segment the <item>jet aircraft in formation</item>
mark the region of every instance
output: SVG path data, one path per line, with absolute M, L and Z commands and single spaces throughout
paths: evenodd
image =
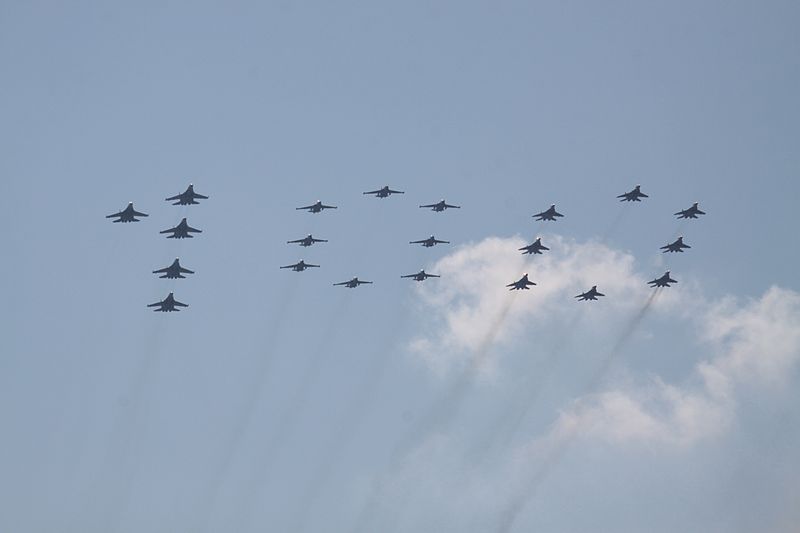
M 592 286 L 590 290 L 575 296 L 579 301 L 597 300 L 597 297 L 601 297 L 606 296 L 598 291 L 596 286 Z
M 166 298 L 158 302 L 152 304 L 148 304 L 147 307 L 158 307 L 153 311 L 160 312 L 166 312 L 181 311 L 176 307 L 188 307 L 188 305 L 175 300 L 174 296 L 171 291 Z
M 679 252 L 683 253 L 684 249 L 688 249 L 692 247 L 683 242 L 683 236 L 679 236 L 678 239 L 673 242 L 661 247 L 662 253 L 673 252 Z
M 631 201 L 640 202 L 642 198 L 646 198 L 650 196 L 641 192 L 640 189 L 640 185 L 636 185 L 634 189 L 626 193 L 617 196 L 621 202 L 625 201 L 629 202 Z
M 306 210 L 311 213 L 319 213 L 326 209 L 337 209 L 337 207 L 324 204 L 319 200 L 313 204 L 306 206 L 301 207 L 297 207 L 296 210 Z
M 670 283 L 677 283 L 677 280 L 672 279 L 670 276 L 670 271 L 666 271 L 661 277 L 654 279 L 647 283 L 653 287 L 670 287 Z
M 117 220 L 113 220 L 114 223 L 120 222 L 124 223 L 133 222 L 137 222 L 140 220 L 135 217 L 146 217 L 150 215 L 136 211 L 133 206 L 133 202 L 129 202 L 129 203 L 125 209 L 116 213 L 106 216 L 106 218 L 117 218 Z
M 378 189 L 379 190 L 363 192 L 364 195 L 374 195 L 378 198 L 386 198 L 393 194 L 404 194 L 403 191 L 394 190 L 390 189 L 388 185 Z
M 508 290 L 529 290 L 529 286 L 537 285 L 536 283 L 529 280 L 526 272 L 520 279 L 505 286 L 511 288 Z
M 307 264 L 302 260 L 292 265 L 282 266 L 279 268 L 284 269 L 291 269 L 296 272 L 301 272 L 309 268 L 317 268 L 321 265 Z
M 518 249 L 518 250 L 523 252 L 523 255 L 528 254 L 542 254 L 542 250 L 548 251 L 549 248 L 541 244 L 541 238 L 538 238 L 531 244 L 523 247 Z
M 441 275 L 435 275 L 426 273 L 423 268 L 418 273 L 406 275 L 402 275 L 401 278 L 410 278 L 416 281 L 424 281 L 429 278 L 439 278 Z
M 287 243 L 292 244 L 296 243 L 303 247 L 307 247 L 311 246 L 315 243 L 328 242 L 328 240 L 322 239 L 316 239 L 310 234 L 305 237 L 300 239 L 287 241 Z
M 546 210 L 542 212 L 532 215 L 537 221 L 555 221 L 557 217 L 563 217 L 564 215 L 557 212 L 554 204 L 550 204 L 552 205 Z
M 454 209 L 460 209 L 460 206 L 452 205 L 446 203 L 444 199 L 443 199 L 438 202 L 433 204 L 421 205 L 418 207 L 423 208 L 431 208 L 435 212 L 441 212 L 451 208 Z
M 424 247 L 432 247 L 438 244 L 449 244 L 449 241 L 441 240 L 436 239 L 432 234 L 429 238 L 421 240 L 413 241 L 409 241 L 409 244 L 420 244 Z
M 182 274 L 194 274 L 194 272 L 181 266 L 179 262 L 179 258 L 176 258 L 173 263 L 169 266 L 152 272 L 154 274 L 164 274 L 159 278 L 164 278 L 173 279 L 180 278 L 182 279 L 186 277 Z
M 359 280 L 356 276 L 350 280 L 343 282 L 332 284 L 335 286 L 344 286 L 348 288 L 355 288 L 363 284 L 370 284 L 374 283 L 370 281 L 365 281 Z
M 166 237 L 169 238 L 182 239 L 185 238 L 194 238 L 190 233 L 202 233 L 202 230 L 190 227 L 187 222 L 187 218 L 182 218 L 181 222 L 176 226 L 172 228 L 166 229 L 160 232 L 160 234 L 172 233 Z
M 698 202 L 694 202 L 691 207 L 680 211 L 674 214 L 680 219 L 686 219 L 690 218 L 694 219 L 698 218 L 698 215 L 705 215 L 706 213 L 702 211 L 698 208 Z
M 193 184 L 189 184 L 188 188 L 184 192 L 174 196 L 165 199 L 165 201 L 177 201 L 171 205 L 194 205 L 198 204 L 197 199 L 208 199 L 208 197 L 194 192 Z

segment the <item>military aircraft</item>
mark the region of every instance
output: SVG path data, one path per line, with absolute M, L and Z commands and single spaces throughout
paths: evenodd
M 598 291 L 596 286 L 592 286 L 590 290 L 575 296 L 579 301 L 593 300 L 597 300 L 598 295 L 600 297 L 606 296 Z
M 344 286 L 348 288 L 355 288 L 363 284 L 370 284 L 374 283 L 370 281 L 365 281 L 359 280 L 356 276 L 350 280 L 343 282 L 332 284 L 335 286 Z
M 181 222 L 176 226 L 172 228 L 166 229 L 160 232 L 160 234 L 172 233 L 172 235 L 168 235 L 167 238 L 183 239 L 184 238 L 194 238 L 190 233 L 202 233 L 202 231 L 198 229 L 193 228 L 188 225 L 186 218 L 182 218 Z
M 698 208 L 698 202 L 694 202 L 691 207 L 680 211 L 674 214 L 680 219 L 686 219 L 690 218 L 694 219 L 698 218 L 698 215 L 705 215 L 706 213 L 702 211 Z
M 523 255 L 528 254 L 541 254 L 543 250 L 547 251 L 549 248 L 541 244 L 541 238 L 538 238 L 531 244 L 518 249 L 518 250 L 523 251 Z
M 551 204 L 551 206 L 545 211 L 532 215 L 536 220 L 543 221 L 555 221 L 557 217 L 563 217 L 564 215 L 557 212 L 555 208 L 555 204 Z
M 198 204 L 197 199 L 208 199 L 208 197 L 194 192 L 193 185 L 194 184 L 190 184 L 184 192 L 174 196 L 165 199 L 165 201 L 169 201 L 178 200 L 171 205 L 194 205 Z
M 432 234 L 429 238 L 421 240 L 413 241 L 409 241 L 409 244 L 420 244 L 424 247 L 432 247 L 438 244 L 449 244 L 449 241 L 440 240 L 436 239 Z
M 677 240 L 671 243 L 661 247 L 662 253 L 673 252 L 682 252 L 687 249 L 692 247 L 683 243 L 683 236 L 679 236 Z
M 537 284 L 528 279 L 528 275 L 526 272 L 518 281 L 511 283 L 505 286 L 511 288 L 508 290 L 529 290 L 529 286 Z
M 363 192 L 364 195 L 374 195 L 378 198 L 386 198 L 392 194 L 404 194 L 403 191 L 394 190 L 390 189 L 388 185 L 374 191 Z
M 629 202 L 631 201 L 640 202 L 642 198 L 648 198 L 649 196 L 645 194 L 640 191 L 640 185 L 637 184 L 633 190 L 629 192 L 616 196 L 621 199 L 620 202 L 625 201 Z
M 401 278 L 410 278 L 416 281 L 424 281 L 428 278 L 438 278 L 441 276 L 426 273 L 424 269 L 417 272 L 419 273 L 406 275 L 401 276 Z
M 291 269 L 296 272 L 301 272 L 308 268 L 317 268 L 321 265 L 308 264 L 301 260 L 301 261 L 292 265 L 282 266 L 279 268 L 284 269 Z
M 460 206 L 452 205 L 446 203 L 444 199 L 443 199 L 438 202 L 433 204 L 423 205 L 418 206 L 421 208 L 431 208 L 435 212 L 441 212 L 449 208 L 460 209 Z
M 164 274 L 159 278 L 167 278 L 172 279 L 181 278 L 185 278 L 184 274 L 194 274 L 194 271 L 184 268 L 180 265 L 178 257 L 173 262 L 170 266 L 157 270 L 156 270 L 151 273 L 158 274 Z
M 146 217 L 150 215 L 135 211 L 134 207 L 132 202 L 130 202 L 125 209 L 121 211 L 111 215 L 107 215 L 106 218 L 117 218 L 117 220 L 113 220 L 114 223 L 120 222 L 124 223 L 131 222 L 136 222 L 140 221 L 135 217 Z
M 167 297 L 163 300 L 152 304 L 148 304 L 147 307 L 158 307 L 158 309 L 154 309 L 154 311 L 159 312 L 166 312 L 181 311 L 176 307 L 188 307 L 188 305 L 175 300 L 174 296 L 172 292 L 170 292 Z
M 677 283 L 677 280 L 672 279 L 670 276 L 670 271 L 666 271 L 666 273 L 659 278 L 650 281 L 647 283 L 653 287 L 670 287 L 670 283 Z
M 311 246 L 315 243 L 324 242 L 328 242 L 328 240 L 314 238 L 311 234 L 310 234 L 305 237 L 301 239 L 287 241 L 287 243 L 293 244 L 294 243 L 300 244 L 300 246 L 307 247 Z
M 326 209 L 337 209 L 337 207 L 324 204 L 319 200 L 313 204 L 309 205 L 310 206 L 297 207 L 296 210 L 306 210 L 312 213 L 318 213 Z

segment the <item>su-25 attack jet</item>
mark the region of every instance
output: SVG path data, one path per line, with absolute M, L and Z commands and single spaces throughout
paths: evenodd
M 315 243 L 328 242 L 328 240 L 314 238 L 310 233 L 305 237 L 300 239 L 287 241 L 287 243 L 292 244 L 296 243 L 303 247 L 307 247 L 311 246 Z
M 292 265 L 282 266 L 279 268 L 284 269 L 291 269 L 296 272 L 301 272 L 309 268 L 319 268 L 321 265 L 307 264 L 302 260 Z
M 652 287 L 670 287 L 672 283 L 677 283 L 677 280 L 672 279 L 670 276 L 670 271 L 666 271 L 665 274 L 660 277 L 650 281 L 647 283 Z
M 632 202 L 630 201 L 640 202 L 642 198 L 648 198 L 649 196 L 645 194 L 640 191 L 640 185 L 637 184 L 634 189 L 626 193 L 617 196 L 621 201 Z
M 172 292 L 170 292 L 167 297 L 163 300 L 152 304 L 148 304 L 147 307 L 158 307 L 153 311 L 160 312 L 166 312 L 181 311 L 176 307 L 188 307 L 188 305 L 175 300 L 174 296 Z
M 542 250 L 548 251 L 549 248 L 541 244 L 541 238 L 538 238 L 531 244 L 523 247 L 518 249 L 518 250 L 523 252 L 523 255 L 528 254 L 542 254 Z
M 575 296 L 579 301 L 597 300 L 597 297 L 601 297 L 606 296 L 598 291 L 596 286 L 592 286 L 590 290 Z
M 441 240 L 436 239 L 432 234 L 429 238 L 421 240 L 413 241 L 409 241 L 409 244 L 420 244 L 424 247 L 432 247 L 438 244 L 449 244 L 449 241 Z
M 377 190 L 364 192 L 362 193 L 365 195 L 374 195 L 378 198 L 386 198 L 393 194 L 404 194 L 403 191 L 394 190 L 390 189 L 388 185 Z
M 311 213 L 319 213 L 326 209 L 337 209 L 337 207 L 323 204 L 319 199 L 313 204 L 306 206 L 301 207 L 297 207 L 296 210 L 306 210 Z
M 690 218 L 694 219 L 698 218 L 698 215 L 705 215 L 706 213 L 702 211 L 698 208 L 698 202 L 694 202 L 691 207 L 680 211 L 674 214 L 680 219 L 686 219 Z
M 536 285 L 536 283 L 529 280 L 526 272 L 520 279 L 505 286 L 511 288 L 508 290 L 529 290 L 529 286 Z
M 193 184 L 190 184 L 184 192 L 174 196 L 165 199 L 165 201 L 176 201 L 171 205 L 195 205 L 200 203 L 195 200 L 200 199 L 208 199 L 208 196 L 202 195 L 195 192 L 194 193 Z
M 154 274 L 164 274 L 158 277 L 172 279 L 180 278 L 182 279 L 186 277 L 182 274 L 194 274 L 194 271 L 187 269 L 182 267 L 179 262 L 179 258 L 176 258 L 173 263 L 169 266 L 158 270 L 153 271 Z
M 683 242 L 683 236 L 679 236 L 677 240 L 664 246 L 660 247 L 662 253 L 673 252 L 679 252 L 683 253 L 684 249 L 688 249 L 692 247 Z
M 443 199 L 438 202 L 433 204 L 421 205 L 418 207 L 423 208 L 431 208 L 435 212 L 441 212 L 447 209 L 451 208 L 456 209 L 460 209 L 460 206 L 452 205 L 446 203 L 444 199 Z
M 172 233 L 172 235 L 168 235 L 167 238 L 183 239 L 184 238 L 194 238 L 190 233 L 202 233 L 202 231 L 198 229 L 190 227 L 187 222 L 187 218 L 182 218 L 181 222 L 176 226 L 172 228 L 166 229 L 160 232 L 160 234 Z
M 563 217 L 564 215 L 557 212 L 554 204 L 550 204 L 552 205 L 545 211 L 532 215 L 536 220 L 541 221 L 555 221 L 557 217 Z
M 424 269 L 415 274 L 403 275 L 402 274 L 401 278 L 410 278 L 416 281 L 424 281 L 428 278 L 439 278 L 441 275 L 436 275 L 425 273 Z
M 145 217 L 149 216 L 149 215 L 136 211 L 133 206 L 133 202 L 129 202 L 126 208 L 119 212 L 106 216 L 106 218 L 117 218 L 117 220 L 113 220 L 114 223 L 120 222 L 125 223 L 132 222 L 136 222 L 140 221 L 135 217 Z
M 349 288 L 355 288 L 363 284 L 370 284 L 374 283 L 370 281 L 365 281 L 359 280 L 356 276 L 350 280 L 343 282 L 332 284 L 335 286 L 343 286 Z

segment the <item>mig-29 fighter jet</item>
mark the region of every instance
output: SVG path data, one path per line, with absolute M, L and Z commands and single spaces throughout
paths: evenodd
M 178 200 L 171 205 L 194 205 L 198 204 L 197 199 L 208 199 L 208 197 L 194 192 L 193 185 L 194 184 L 190 184 L 184 192 L 174 196 L 165 199 L 165 201 L 173 201 Z
M 692 247 L 683 243 L 683 236 L 679 236 L 677 240 L 671 243 L 661 247 L 662 253 L 673 252 L 682 252 L 687 249 Z
M 378 198 L 386 198 L 392 194 L 404 194 L 403 191 L 394 190 L 390 189 L 388 185 L 378 190 L 363 192 L 364 195 L 374 195 Z
M 596 286 L 592 286 L 590 290 L 575 296 L 579 301 L 596 300 L 598 296 L 601 297 L 606 296 L 598 291 Z
M 178 257 L 173 262 L 170 266 L 157 270 L 156 270 L 151 273 L 158 274 L 164 274 L 159 278 L 164 278 L 173 279 L 180 278 L 182 279 L 186 277 L 182 274 L 194 274 L 194 271 L 184 268 L 180 265 Z
M 440 212 L 444 211 L 449 208 L 460 209 L 460 206 L 452 205 L 446 203 L 444 199 L 443 199 L 438 202 L 433 204 L 423 205 L 418 206 L 421 208 L 431 208 L 435 212 Z
M 147 307 L 158 307 L 158 309 L 154 309 L 154 311 L 159 312 L 166 312 L 181 311 L 175 306 L 182 307 L 188 307 L 188 305 L 180 302 L 175 299 L 171 291 L 164 300 L 151 304 L 147 305 Z
M 650 281 L 647 283 L 653 287 L 671 287 L 670 283 L 677 283 L 677 280 L 672 279 L 670 276 L 670 271 L 666 271 L 666 273 L 659 278 Z
M 344 286 L 348 288 L 355 288 L 363 284 L 371 284 L 374 282 L 368 281 L 362 281 L 355 277 L 350 280 L 343 282 L 332 284 L 335 286 Z
M 440 240 L 436 239 L 432 234 L 429 238 L 421 240 L 413 241 L 409 241 L 409 244 L 420 244 L 424 247 L 432 247 L 438 244 L 449 244 L 449 241 Z
M 523 255 L 528 254 L 541 254 L 543 250 L 547 251 L 549 248 L 541 244 L 541 238 L 538 238 L 531 244 L 523 247 L 518 249 L 518 250 L 523 252 Z
M 107 215 L 106 218 L 117 218 L 117 220 L 113 220 L 114 223 L 120 222 L 125 223 L 132 222 L 136 222 L 140 221 L 135 217 L 146 217 L 150 215 L 135 211 L 134 207 L 132 202 L 130 202 L 125 209 L 121 211 L 111 215 Z
M 325 209 L 337 209 L 337 207 L 324 204 L 319 200 L 313 204 L 306 206 L 301 207 L 297 207 L 296 210 L 306 210 L 311 213 L 319 213 Z
M 303 247 L 307 247 L 311 246 L 315 243 L 324 242 L 328 242 L 328 240 L 314 238 L 311 234 L 310 234 L 305 237 L 301 239 L 287 241 L 287 243 L 292 244 L 296 243 Z
M 625 201 L 629 202 L 631 201 L 640 202 L 642 198 L 648 198 L 649 196 L 645 194 L 640 191 L 640 185 L 637 184 L 633 190 L 631 191 L 617 196 L 621 202 Z
M 674 214 L 680 219 L 686 219 L 690 218 L 694 219 L 698 218 L 698 215 L 705 215 L 706 213 L 702 211 L 698 208 L 698 202 L 694 202 L 691 207 L 680 211 Z
M 555 221 L 557 217 L 563 217 L 564 215 L 557 212 L 555 208 L 555 204 L 551 204 L 551 206 L 545 211 L 532 215 L 536 220 L 541 221 Z
M 528 275 L 526 272 L 518 281 L 511 283 L 505 286 L 511 288 L 508 290 L 529 290 L 529 286 L 537 284 L 528 279 Z
M 439 278 L 439 275 L 434 275 L 426 273 L 424 269 L 417 272 L 419 273 L 406 275 L 401 276 L 401 278 L 410 278 L 416 281 L 424 281 L 428 278 Z
M 317 268 L 321 265 L 308 264 L 301 260 L 301 261 L 292 265 L 282 266 L 279 268 L 284 269 L 291 269 L 296 272 L 301 272 L 308 268 Z
M 183 239 L 184 238 L 194 238 L 190 233 L 202 233 L 202 231 L 198 229 L 193 228 L 188 225 L 186 218 L 182 218 L 181 222 L 177 226 L 161 231 L 160 234 L 172 233 L 172 235 L 168 235 L 167 238 Z

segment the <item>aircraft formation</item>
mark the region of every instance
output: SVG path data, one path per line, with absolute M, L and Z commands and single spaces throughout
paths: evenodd
M 159 232 L 171 239 L 192 238 L 203 231 L 192 227 L 184 216 L 177 225 Z M 209 197 L 196 193 L 191 183 L 184 192 L 165 199 L 175 205 L 196 205 Z M 182 266 L 177 257 L 171 265 L 153 271 L 153 274 L 160 274 L 160 278 L 181 279 L 195 272 Z M 116 223 L 138 222 L 148 214 L 136 211 L 131 201 L 124 210 L 105 216 Z M 180 307 L 189 306 L 176 300 L 171 291 L 163 300 L 146 305 L 156 311 L 165 312 L 179 311 Z M 641 191 L 641 185 L 636 185 L 632 190 L 616 196 L 620 202 L 640 202 L 649 196 Z M 524 255 L 539 255 L 550 250 L 538 237 L 534 242 L 518 249 Z M 554 203 L 549 208 L 531 216 L 538 221 L 555 221 L 565 215 L 558 212 Z M 682 234 L 675 241 L 660 247 L 662 253 L 682 253 L 691 246 L 684 243 Z M 527 290 L 536 285 L 525 272 L 521 278 L 506 285 L 510 291 Z M 705 213 L 699 209 L 699 205 L 696 201 L 692 206 L 674 213 L 678 219 L 696 219 Z M 671 277 L 671 271 L 666 271 L 663 275 L 646 283 L 653 288 L 668 287 L 679 282 Z M 406 193 L 392 189 L 388 185 L 378 189 L 361 193 L 381 199 Z M 294 208 L 316 214 L 339 207 L 325 204 L 318 200 L 312 204 Z M 328 239 L 321 239 L 309 234 L 303 238 L 285 241 L 306 248 L 318 243 L 327 243 Z M 451 244 L 446 240 L 441 240 L 432 235 L 424 239 L 409 241 L 409 244 L 430 248 L 442 244 Z M 418 206 L 437 212 L 461 208 L 442 199 L 438 202 Z M 431 278 L 440 278 L 439 274 L 431 274 L 422 269 L 417 272 L 400 276 L 400 278 L 421 282 Z M 595 301 L 604 296 L 594 285 L 588 290 L 575 296 L 578 301 Z M 300 272 L 321 266 L 300 260 L 296 263 L 280 266 L 280 268 Z M 334 283 L 332 285 L 353 288 L 374 283 L 354 277 L 348 280 Z

